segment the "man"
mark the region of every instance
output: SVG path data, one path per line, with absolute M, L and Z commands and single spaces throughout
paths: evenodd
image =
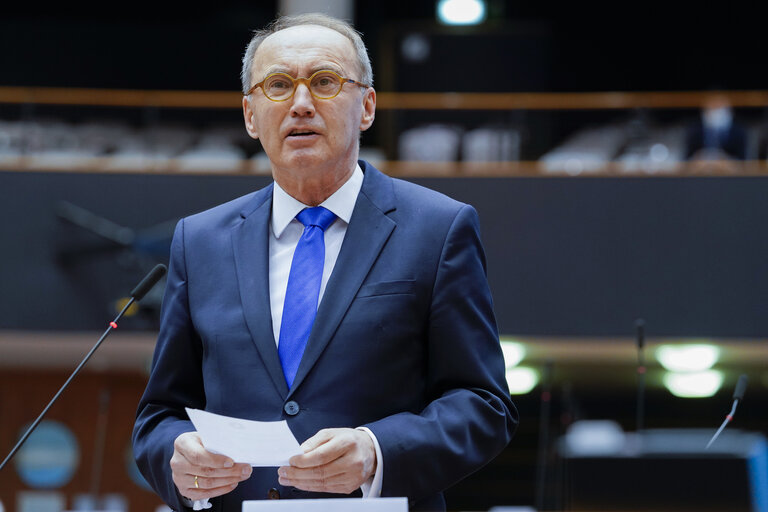
M 722 94 L 713 94 L 705 99 L 699 118 L 689 126 L 686 135 L 686 156 L 689 160 L 696 161 L 700 160 L 704 161 L 719 160 L 726 162 L 730 160 L 745 160 L 747 156 L 747 134 L 742 125 L 734 120 L 732 108 L 728 97 Z
M 140 403 L 134 433 L 134 452 L 143 475 L 164 500 L 176 510 L 207 503 L 217 510 L 240 510 L 243 499 L 357 496 L 407 496 L 413 510 L 445 510 L 442 491 L 490 461 L 508 444 L 518 420 L 508 394 L 475 210 L 430 190 L 385 176 L 358 157 L 360 133 L 373 123 L 376 100 L 369 59 L 359 35 L 347 24 L 320 14 L 281 19 L 253 37 L 243 60 L 243 111 L 247 133 L 260 140 L 272 166 L 273 185 L 179 222 L 174 236 L 159 335 L 149 383 Z M 258 421 L 286 420 L 305 452 L 280 468 L 253 468 L 205 450 L 184 410 L 185 406 Z

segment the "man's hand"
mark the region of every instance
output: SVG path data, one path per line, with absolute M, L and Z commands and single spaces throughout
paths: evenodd
M 236 488 L 239 482 L 249 478 L 252 471 L 251 465 L 242 463 L 235 464 L 231 458 L 209 452 L 205 449 L 197 432 L 188 432 L 178 436 L 174 443 L 174 452 L 170 462 L 173 480 L 181 495 L 192 500 L 197 500 L 216 497 L 230 492 Z
M 375 473 L 377 461 L 374 443 L 365 431 L 347 428 L 337 428 L 335 429 L 323 429 L 302 444 L 304 454 L 295 456 L 290 459 L 290 466 L 280 467 L 278 471 L 280 484 L 310 491 L 349 494 L 357 489 Z

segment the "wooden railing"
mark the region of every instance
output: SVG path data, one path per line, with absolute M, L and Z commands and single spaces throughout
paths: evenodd
M 377 108 L 388 110 L 515 110 L 631 109 L 636 108 L 697 108 L 715 93 L 708 91 L 677 91 L 671 92 L 601 92 L 567 93 L 552 92 L 536 93 L 411 93 L 377 92 Z M 0 103 L 53 105 L 190 108 L 242 108 L 242 94 L 234 91 L 140 90 L 37 87 L 0 87 Z M 768 107 L 768 91 L 752 90 L 748 91 L 724 91 L 716 93 L 727 98 L 733 107 Z
M 768 108 L 768 91 L 758 90 L 737 91 L 599 92 L 573 93 L 411 93 L 377 92 L 377 109 L 394 111 L 407 110 L 550 110 L 595 110 L 700 108 L 714 94 L 725 98 L 736 108 Z M 121 107 L 138 108 L 227 109 L 242 109 L 242 94 L 236 91 L 143 90 L 36 87 L 0 87 L 0 104 Z M 401 176 L 563 176 L 567 172 L 548 172 L 542 163 L 534 161 L 492 162 L 422 162 L 391 161 L 378 164 L 389 174 Z M 723 175 L 756 176 L 768 175 L 768 163 L 762 161 L 683 162 L 657 175 Z M 21 157 L 0 162 L 0 170 L 37 171 L 59 170 L 92 172 L 104 170 L 108 157 L 94 157 L 76 168 L 57 168 L 53 165 L 41 166 L 32 159 Z M 611 162 L 597 172 L 584 173 L 583 176 L 605 175 L 614 176 L 644 176 L 651 173 L 628 173 L 619 163 Z M 184 172 L 183 167 L 171 159 L 157 168 L 150 165 L 135 169 L 125 169 L 121 172 Z M 243 161 L 236 169 L 223 174 L 264 172 L 252 161 Z
M 591 171 L 572 174 L 565 171 L 547 169 L 543 163 L 536 161 L 484 162 L 432 162 L 395 160 L 375 162 L 376 167 L 391 176 L 402 177 L 562 177 L 570 176 L 591 177 L 681 177 L 734 176 L 745 177 L 768 176 L 768 160 L 736 161 L 681 162 L 671 168 L 658 172 L 640 171 L 628 171 L 619 163 L 611 162 L 600 168 Z M 249 160 L 243 160 L 230 170 L 213 170 L 204 172 L 186 169 L 184 163 L 174 159 L 166 160 L 160 165 L 149 164 L 132 167 L 111 168 L 109 156 L 94 156 L 75 166 L 50 163 L 40 164 L 30 157 L 21 157 L 0 162 L 0 171 L 25 172 L 104 172 L 113 174 L 126 173 L 132 174 L 149 173 L 157 174 L 222 175 L 266 175 L 269 171 Z

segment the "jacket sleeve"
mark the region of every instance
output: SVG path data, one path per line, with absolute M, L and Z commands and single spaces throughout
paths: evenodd
M 185 258 L 184 231 L 184 219 L 176 227 L 171 246 L 168 278 L 162 305 L 160 329 L 148 384 L 139 404 L 132 438 L 134 455 L 141 472 L 149 484 L 172 509 L 177 510 L 187 509 L 172 479 L 170 465 L 176 437 L 185 432 L 194 431 L 194 427 L 189 420 L 184 408 L 186 406 L 203 409 L 206 404 L 201 370 L 202 350 L 201 342 L 195 331 L 189 310 Z
M 505 377 L 505 370 L 486 272 L 485 258 L 480 239 L 477 212 L 470 206 L 464 205 L 455 216 L 445 238 L 434 283 L 426 334 L 427 365 L 425 371 L 425 408 L 418 414 L 407 412 L 399 413 L 365 425 L 375 434 L 381 445 L 384 463 L 382 496 L 407 496 L 412 504 L 424 497 L 447 488 L 488 463 L 504 449 L 511 439 L 518 422 L 517 411 L 511 400 Z

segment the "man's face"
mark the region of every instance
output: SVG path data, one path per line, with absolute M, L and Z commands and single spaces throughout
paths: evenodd
M 255 90 L 243 102 L 246 127 L 251 137 L 260 139 L 276 176 L 287 173 L 295 177 L 309 173 L 339 172 L 340 168 L 347 174 L 354 166 L 358 152 L 359 132 L 368 128 L 372 124 L 375 110 L 375 93 L 372 88 L 364 89 L 352 84 L 345 83 L 339 95 L 331 99 L 318 99 L 312 96 L 305 83 L 299 83 L 293 97 L 286 101 L 275 102 L 265 97 L 261 88 Z M 266 38 L 259 47 L 254 58 L 251 84 L 259 83 L 270 73 L 283 72 L 295 77 L 308 77 L 316 71 L 326 69 L 334 71 L 343 77 L 361 80 L 353 44 L 345 37 L 332 29 L 313 25 L 303 25 L 282 30 Z

